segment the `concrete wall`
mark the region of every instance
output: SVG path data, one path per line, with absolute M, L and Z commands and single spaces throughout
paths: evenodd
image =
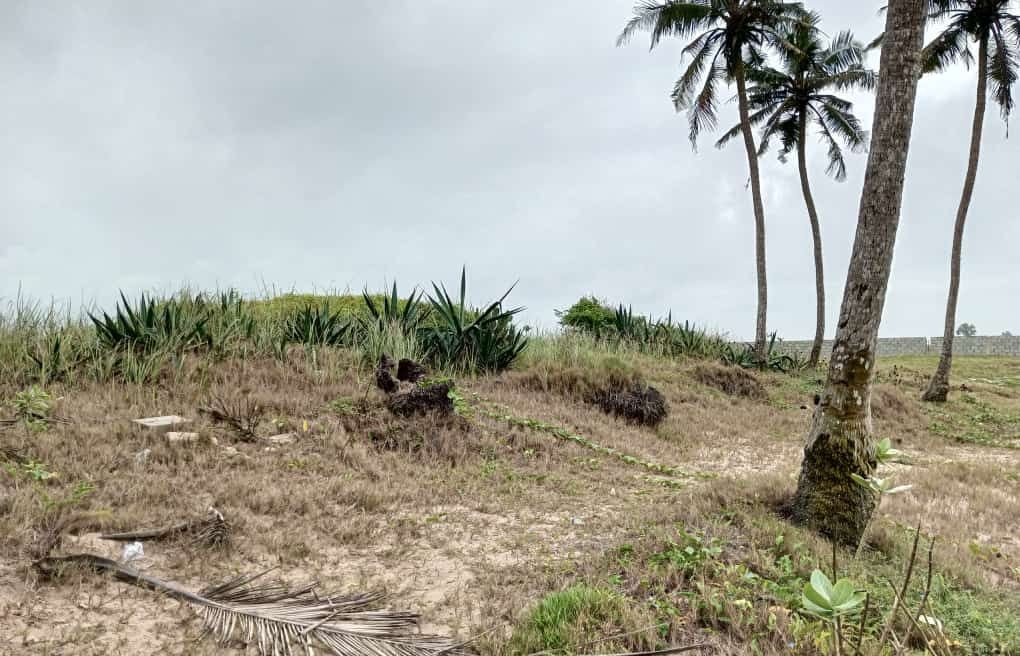
M 953 355 L 995 355 L 1020 357 L 1020 336 L 983 336 L 967 337 L 957 336 L 953 341 Z M 878 338 L 878 356 L 938 354 L 941 352 L 943 337 L 907 337 L 903 338 Z M 812 342 L 808 340 L 777 340 L 776 348 L 783 352 L 807 356 L 810 352 Z M 824 340 L 822 350 L 823 357 L 828 357 L 832 348 L 832 340 Z

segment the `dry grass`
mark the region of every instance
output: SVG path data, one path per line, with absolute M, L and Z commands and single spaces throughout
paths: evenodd
M 214 552 L 181 540 L 147 544 L 143 570 L 192 587 L 274 565 L 287 581 L 317 579 L 338 590 L 387 588 L 398 605 L 422 612 L 427 630 L 467 636 L 491 631 L 475 645 L 483 653 L 508 654 L 533 643 L 526 631 L 537 603 L 547 595 L 579 584 L 601 592 L 579 594 L 603 611 L 575 614 L 575 633 L 652 629 L 598 645 L 598 650 L 642 648 L 665 642 L 710 642 L 720 653 L 745 654 L 752 639 L 764 654 L 787 653 L 784 640 L 803 639 L 801 621 L 777 599 L 750 597 L 750 609 L 729 598 L 715 608 L 713 597 L 742 566 L 770 580 L 790 583 L 827 558 L 827 544 L 783 522 L 773 511 L 792 490 L 819 374 L 754 376 L 765 395 L 732 397 L 707 387 L 700 372 L 712 367 L 623 353 L 589 353 L 575 345 L 530 355 L 519 373 L 458 381 L 461 416 L 397 418 L 387 411 L 370 373 L 342 353 L 323 350 L 313 362 L 296 352 L 284 360 L 188 361 L 158 385 L 50 386 L 57 414 L 71 421 L 34 431 L 18 423 L 0 430 L 0 445 L 40 464 L 36 469 L 9 461 L 0 475 L 0 641 L 5 654 L 210 654 L 222 651 L 197 639 L 202 627 L 187 609 L 150 593 L 82 574 L 55 583 L 36 580 L 30 565 L 32 552 L 61 519 L 76 518 L 58 550 L 116 556 L 121 545 L 97 539 L 99 533 L 168 525 L 218 508 L 232 525 L 232 548 Z M 965 622 L 961 598 L 992 619 L 1019 613 L 1020 453 L 932 430 L 936 411 L 971 426 L 974 404 L 959 399 L 967 393 L 1005 419 L 1020 411 L 1020 365 L 972 364 L 962 357 L 958 366 L 968 390 L 943 409 L 923 409 L 917 400 L 921 384 L 903 371 L 928 371 L 933 361 L 882 362 L 875 402 L 877 432 L 896 438 L 912 464 L 894 466 L 896 482 L 913 483 L 914 491 L 883 503 L 864 562 L 849 567 L 854 576 L 893 575 L 903 561 L 908 527 L 920 522 L 938 537 L 938 566 L 946 581 L 946 613 L 961 613 L 951 626 L 969 641 L 993 639 Z M 614 372 L 623 377 L 639 376 L 663 392 L 671 412 L 655 429 L 629 424 L 580 401 L 594 375 Z M 515 416 L 558 426 L 641 461 L 713 476 L 672 479 L 541 431 L 493 420 L 482 409 L 499 406 Z M 235 442 L 197 410 L 211 398 L 249 399 L 264 411 L 256 442 Z M 677 528 L 705 543 L 721 545 L 705 591 L 697 588 L 699 570 L 662 564 L 670 545 L 686 540 Z M 198 443 L 172 444 L 129 423 L 136 417 L 179 413 L 204 437 Z M 265 434 L 295 432 L 291 443 L 268 443 Z M 1004 420 L 988 431 L 1008 443 L 1009 423 Z M 0 397 L 9 401 L 17 390 L 0 384 Z M 40 470 L 59 474 L 42 481 Z

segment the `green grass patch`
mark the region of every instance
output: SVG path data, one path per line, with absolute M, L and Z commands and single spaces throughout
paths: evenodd
M 563 590 L 552 592 L 543 597 L 516 627 L 507 647 L 507 651 L 512 654 L 532 654 L 538 652 L 549 652 L 562 655 L 582 653 L 582 649 L 597 644 L 599 648 L 587 650 L 601 652 L 612 646 L 612 640 L 604 640 L 634 629 L 633 623 L 636 613 L 631 600 L 607 588 L 577 584 Z

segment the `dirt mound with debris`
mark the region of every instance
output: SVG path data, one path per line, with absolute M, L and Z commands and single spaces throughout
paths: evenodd
M 700 383 L 718 390 L 730 396 L 760 400 L 767 399 L 767 391 L 758 378 L 750 372 L 738 367 L 715 364 L 703 364 L 697 366 L 692 373 L 694 379 Z
M 668 409 L 664 396 L 655 388 L 640 382 L 636 382 L 629 385 L 614 385 L 592 392 L 585 401 L 600 408 L 606 413 L 623 418 L 628 421 L 648 426 L 656 426 L 668 415 Z

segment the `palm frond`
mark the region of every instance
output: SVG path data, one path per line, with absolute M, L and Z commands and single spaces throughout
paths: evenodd
M 112 560 L 91 554 L 75 554 L 66 556 L 48 557 L 36 562 L 36 566 L 43 574 L 56 575 L 66 566 L 76 566 L 110 574 L 118 580 L 160 593 L 192 605 L 204 623 L 206 633 L 223 645 L 238 638 L 255 647 L 260 655 L 294 654 L 296 648 L 306 653 L 313 653 L 313 649 L 322 649 L 339 656 L 367 655 L 376 656 L 434 656 L 464 653 L 458 644 L 447 638 L 417 634 L 418 616 L 411 612 L 379 610 L 384 596 L 378 593 L 342 595 L 317 593 L 316 583 L 292 589 L 280 584 L 255 585 L 255 581 L 267 573 L 238 577 L 195 593 L 169 582 L 158 579 Z
M 770 105 L 749 114 L 749 121 L 752 127 L 759 125 L 776 109 Z M 723 134 L 715 143 L 716 148 L 722 148 L 731 140 L 741 134 L 742 127 L 739 122 Z
M 833 87 L 842 91 L 850 89 L 859 89 L 868 91 L 872 91 L 877 85 L 877 73 L 872 70 L 864 68 L 854 68 L 846 71 L 833 74 L 819 80 L 818 85 L 825 87 Z
M 842 31 L 830 43 L 828 48 L 822 54 L 820 63 L 825 68 L 836 71 L 849 69 L 864 64 L 865 52 L 864 46 L 856 40 L 851 31 Z
M 968 69 L 974 59 L 969 49 L 969 36 L 962 26 L 954 24 L 938 35 L 922 51 L 922 69 L 924 73 L 941 72 L 957 61 L 962 61 Z
M 999 107 L 1002 119 L 1007 120 L 1014 106 L 1012 88 L 1018 78 L 1018 67 L 1020 67 L 1020 53 L 1006 41 L 1000 31 L 993 31 L 993 38 L 989 44 L 987 77 L 991 85 L 992 96 Z
M 617 46 L 625 45 L 637 32 L 646 31 L 651 33 L 651 48 L 655 47 L 663 37 L 672 36 L 684 38 L 705 27 L 715 19 L 715 10 L 710 0 L 692 0 L 685 2 L 670 1 L 664 2 L 642 2 L 635 6 L 632 16 L 617 39 Z
M 688 108 L 689 136 L 692 145 L 696 150 L 697 144 L 697 138 L 704 129 L 713 130 L 718 123 L 717 112 L 717 84 L 725 75 L 725 67 L 718 62 L 719 51 L 704 77 L 703 86 L 701 91 Z
M 716 45 L 716 40 L 713 36 L 713 30 L 698 36 L 685 50 L 693 52 L 690 62 L 674 86 L 671 96 L 675 109 L 685 109 L 691 105 L 696 86 L 703 76 L 713 50 Z M 691 49 L 697 46 L 696 52 Z

